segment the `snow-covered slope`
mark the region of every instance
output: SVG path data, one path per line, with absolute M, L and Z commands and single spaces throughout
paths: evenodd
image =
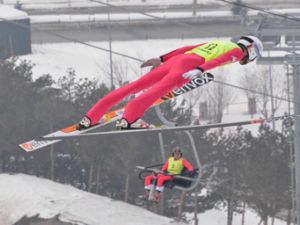
M 170 223 L 171 219 L 157 215 L 146 210 L 132 205 L 117 201 L 114 201 L 106 197 L 102 197 L 97 195 L 88 193 L 77 189 L 73 187 L 53 182 L 48 180 L 21 174 L 16 175 L 0 174 L 0 225 L 12 225 L 25 215 L 29 217 L 39 214 L 41 218 L 51 218 L 59 214 L 59 220 L 67 222 L 76 222 L 76 224 L 103 225 L 150 225 L 154 224 L 159 225 L 165 225 Z
M 180 225 L 171 219 L 157 215 L 146 210 L 123 202 L 112 200 L 108 198 L 82 191 L 70 186 L 57 183 L 44 179 L 22 174 L 12 175 L 4 174 L 0 174 L 0 225 L 12 225 L 24 216 L 31 217 L 37 215 L 41 218 L 52 218 L 59 213 L 59 220 L 80 225 L 167 225 Z M 221 211 L 214 209 L 198 215 L 198 219 L 201 224 L 210 225 L 225 225 L 227 222 L 227 215 L 225 210 Z M 247 209 L 245 216 L 245 225 L 259 224 L 260 219 L 256 214 Z M 242 220 L 241 214 L 234 214 L 233 225 L 240 225 Z M 190 221 L 189 225 L 194 224 L 193 220 L 194 214 L 188 214 L 187 217 Z M 276 220 L 275 225 L 284 225 L 285 221 Z

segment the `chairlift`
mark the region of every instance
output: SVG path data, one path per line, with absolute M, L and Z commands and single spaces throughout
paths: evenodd
M 161 173 L 162 174 L 169 175 L 173 176 L 173 179 L 165 182 L 164 187 L 171 189 L 177 189 L 185 191 L 189 191 L 194 189 L 200 182 L 200 174 L 198 168 L 194 169 L 192 173 L 188 173 L 184 170 L 181 174 L 177 175 L 168 174 L 160 169 L 163 164 L 157 164 L 159 165 L 154 165 L 145 167 L 141 166 L 136 166 L 136 168 L 140 171 L 138 176 L 140 180 L 144 180 L 146 176 L 151 175 L 149 174 L 154 174 L 155 176 Z M 156 179 L 153 179 L 153 190 L 155 189 L 156 183 Z M 150 192 L 151 194 L 151 189 Z
M 199 169 L 194 170 L 193 177 L 187 177 L 186 175 L 186 171 L 183 171 L 183 174 L 174 176 L 173 182 L 174 186 L 174 188 L 184 191 L 190 191 L 196 188 L 200 181 L 200 177 L 202 176 L 202 168 L 198 154 L 195 142 L 193 136 L 192 136 L 190 131 L 185 130 L 183 131 L 187 136 L 191 145 L 191 149 L 196 163 L 196 167 Z M 166 119 L 159 106 L 156 106 L 155 109 L 157 115 L 160 120 L 166 125 L 170 127 L 175 127 L 175 123 Z M 159 138 L 162 155 L 164 153 L 163 142 L 162 133 L 159 133 Z M 154 169 L 151 167 L 147 167 L 146 171 L 150 169 Z

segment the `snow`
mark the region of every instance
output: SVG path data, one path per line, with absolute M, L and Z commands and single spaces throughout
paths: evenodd
M 12 20 L 16 20 L 27 19 L 29 18 L 27 14 L 27 13 L 24 12 L 16 9 L 12 7 L 3 5 L 0 4 L 0 19 Z
M 107 14 L 78 14 L 72 15 L 68 14 L 64 15 L 63 14 L 49 15 L 34 15 L 30 16 L 32 23 L 42 23 L 65 22 L 84 22 L 88 21 L 92 22 L 99 21 L 107 21 Z M 198 11 L 194 17 L 193 12 L 163 12 L 153 13 L 155 12 L 147 13 L 152 16 L 165 19 L 180 18 L 204 18 L 209 17 L 213 18 L 218 17 L 233 17 L 232 12 L 228 10 L 226 11 L 221 10 L 217 11 Z M 153 18 L 139 13 L 110 13 L 110 21 L 121 21 L 128 20 L 126 21 L 136 20 L 134 21 L 141 20 L 148 20 Z M 300 13 L 300 8 L 294 8 L 293 9 L 289 9 L 271 10 L 275 13 L 288 14 Z M 257 16 L 260 12 L 256 10 L 250 10 L 247 14 L 250 16 Z
M 199 224 L 218 225 L 226 225 L 227 223 L 227 212 L 224 210 L 222 210 L 213 209 L 201 214 L 198 215 Z M 259 223 L 261 219 L 254 213 L 249 209 L 247 209 L 245 215 L 245 221 L 244 225 L 254 225 L 259 224 Z M 242 215 L 237 213 L 234 213 L 233 221 L 232 225 L 241 225 L 242 223 Z M 274 224 L 277 225 L 284 225 L 287 223 L 283 221 L 278 219 L 275 219 Z M 195 216 L 189 213 L 188 218 L 192 218 Z M 189 224 L 192 225 L 192 223 Z
M 176 223 L 173 219 L 161 216 L 141 208 L 119 201 L 113 200 L 109 198 L 93 194 L 79 190 L 71 186 L 57 183 L 44 179 L 22 174 L 12 175 L 4 174 L 0 174 L 0 219 L 1 225 L 12 225 L 24 216 L 31 217 L 38 214 L 40 218 L 52 218 L 56 215 L 59 215 L 59 220 L 66 222 L 75 223 L 79 225 L 121 225 L 164 225 L 171 224 L 178 225 L 183 223 Z M 214 209 L 198 215 L 198 218 L 201 224 L 218 225 L 226 225 L 226 212 Z M 259 217 L 249 210 L 247 210 L 245 218 L 245 225 L 259 224 Z M 233 225 L 237 225 L 241 224 L 241 215 L 236 214 L 233 221 Z M 277 219 L 274 224 L 279 225 L 286 224 Z M 189 214 L 187 218 L 192 218 L 193 214 Z M 189 223 L 192 225 L 193 221 Z
M 59 220 L 67 222 L 75 222 L 79 225 L 83 224 L 96 225 L 121 225 L 153 225 L 151 224 L 163 225 L 170 224 L 171 219 L 157 215 L 146 210 L 129 204 L 79 190 L 73 187 L 53 182 L 49 180 L 21 174 L 16 175 L 0 174 L 0 219 L 1 225 L 12 225 L 25 215 L 31 217 L 39 214 L 39 218 L 52 218 L 59 213 Z
M 57 14 L 55 15 L 34 15 L 30 17 L 33 24 L 34 23 L 44 23 L 49 22 L 47 23 L 60 22 L 78 22 L 89 21 L 93 22 L 98 21 L 107 21 L 107 14 L 84 14 L 68 15 L 70 14 L 62 15 Z M 110 21 L 121 21 L 128 20 L 126 21 L 135 20 L 148 20 L 152 17 L 138 13 L 127 13 L 119 14 L 113 13 L 115 14 L 110 14 Z M 165 13 L 159 12 L 161 13 L 149 13 L 149 15 L 165 19 L 178 18 L 193 18 L 193 12 L 169 12 Z M 228 11 L 218 11 L 218 13 L 214 12 L 197 12 L 196 17 L 215 17 L 232 16 L 232 12 Z M 257 16 L 257 12 L 253 14 Z

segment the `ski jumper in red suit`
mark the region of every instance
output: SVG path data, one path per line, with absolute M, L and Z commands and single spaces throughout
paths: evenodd
M 243 58 L 244 54 L 241 48 L 236 44 L 232 42 L 217 40 L 196 45 L 183 47 L 161 56 L 160 57 L 162 64 L 157 67 L 138 79 L 111 92 L 96 103 L 85 115 L 90 119 L 92 125 L 96 124 L 109 109 L 121 101 L 125 97 L 131 94 L 134 94 L 144 90 L 145 92 L 128 102 L 123 117 L 128 123 L 132 123 L 143 116 L 144 112 L 160 97 L 172 90 L 181 86 L 190 81 L 190 79 L 185 79 L 182 75 L 191 70 L 198 68 L 203 72 L 225 64 L 237 62 Z
M 181 158 L 177 160 L 173 157 L 170 157 L 164 164 L 161 170 L 170 174 L 177 175 L 181 174 L 184 168 L 191 172 L 193 169 L 192 165 L 185 159 Z M 163 186 L 165 182 L 173 179 L 173 176 L 171 175 L 158 174 L 156 177 L 157 179 L 156 189 L 157 191 L 162 192 L 164 187 L 165 186 Z M 152 181 L 155 177 L 155 175 L 150 175 L 145 178 L 144 186 L 145 185 L 145 190 L 150 190 L 152 185 Z

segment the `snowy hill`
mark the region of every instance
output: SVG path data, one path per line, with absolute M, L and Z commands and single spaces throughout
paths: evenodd
M 11 225 L 15 223 L 25 215 L 31 217 L 38 214 L 42 218 L 52 218 L 59 214 L 59 220 L 72 223 L 88 225 L 150 225 L 154 224 L 159 225 L 165 225 L 170 223 L 171 219 L 157 215 L 146 210 L 121 202 L 112 200 L 106 197 L 103 197 L 82 191 L 70 186 L 57 183 L 48 180 L 21 174 L 16 175 L 0 174 L 0 225 Z
M 14 175 L 0 174 L 0 225 L 12 225 L 21 219 L 23 216 L 32 217 L 39 215 L 39 218 L 52 218 L 58 215 L 58 219 L 64 222 L 80 225 L 150 225 L 168 225 L 166 224 L 178 225 L 183 223 L 177 223 L 172 219 L 160 216 L 138 207 L 108 198 L 82 191 L 68 185 L 59 184 L 46 179 L 39 178 L 32 176 L 21 174 Z M 227 214 L 225 210 L 220 211 L 214 209 L 198 215 L 198 218 L 201 224 L 214 225 L 225 225 L 227 221 Z M 250 210 L 247 210 L 245 216 L 245 225 L 259 224 L 260 218 Z M 240 214 L 235 214 L 233 221 L 233 225 L 241 225 L 242 218 Z M 286 222 L 276 219 L 275 225 L 284 225 Z M 191 219 L 195 216 L 188 213 L 187 217 Z M 190 225 L 195 224 L 191 220 Z

